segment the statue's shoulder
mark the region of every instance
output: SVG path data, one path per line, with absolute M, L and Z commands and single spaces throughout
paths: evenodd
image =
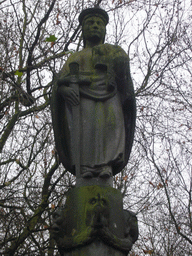
M 81 62 L 83 58 L 84 59 L 89 58 L 92 54 L 92 53 L 91 49 L 83 48 L 85 49 L 83 49 L 79 51 L 77 51 L 71 54 L 68 58 L 66 62 L 67 65 L 72 62 Z
M 116 45 L 114 45 L 106 43 L 107 44 L 103 44 L 103 46 L 111 50 L 113 50 L 117 52 L 124 52 L 125 54 L 125 52 L 120 46 Z
M 110 56 L 110 54 L 113 58 L 115 57 L 119 57 L 121 56 L 128 57 L 128 56 L 124 50 L 119 46 L 118 45 L 114 45 L 106 43 L 107 44 L 100 45 L 100 48 L 102 48 L 102 51 L 106 53 L 106 55 Z
M 108 47 L 110 49 L 115 51 L 116 52 L 120 52 L 126 54 L 124 50 L 122 49 L 124 48 L 122 48 L 118 45 L 106 44 L 108 43 L 104 44 L 104 46 L 105 44 L 107 48 Z
M 80 56 L 81 54 L 82 56 L 81 51 L 79 52 L 73 52 L 68 58 L 65 63 L 60 72 L 60 75 L 65 75 L 69 73 L 69 63 L 74 62 L 78 62 L 80 58 Z
M 81 52 L 83 51 L 78 51 L 80 52 L 74 52 L 68 57 L 67 62 L 69 62 L 69 63 L 77 60 L 82 53 Z

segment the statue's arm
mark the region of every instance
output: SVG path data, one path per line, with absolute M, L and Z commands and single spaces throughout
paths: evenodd
M 65 64 L 61 71 L 57 80 L 57 85 L 58 89 L 57 90 L 58 94 L 62 96 L 63 99 L 67 102 L 72 105 L 78 105 L 79 103 L 79 97 L 76 91 L 71 87 L 70 86 L 71 82 L 71 78 L 69 70 L 69 66 L 68 63 L 70 63 L 70 57 L 69 59 Z
M 78 105 L 79 103 L 79 99 L 78 95 L 74 89 L 63 84 L 64 85 L 59 86 L 58 89 L 58 93 L 62 96 L 64 100 L 72 105 Z

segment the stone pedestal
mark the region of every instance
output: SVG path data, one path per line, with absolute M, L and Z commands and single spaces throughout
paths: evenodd
M 132 247 L 132 244 L 137 240 L 138 234 L 137 218 L 133 212 L 123 210 L 122 196 L 120 191 L 108 186 L 100 186 L 94 185 L 92 186 L 86 186 L 73 188 L 69 191 L 65 205 L 56 211 L 54 215 L 54 224 L 52 228 L 53 235 L 57 243 L 59 251 L 62 256 L 92 256 L 96 255 L 103 256 L 107 255 L 116 256 L 126 256 Z

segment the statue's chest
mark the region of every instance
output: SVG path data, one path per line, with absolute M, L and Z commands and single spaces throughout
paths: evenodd
M 89 52 L 81 52 L 81 54 L 79 55 L 77 60 L 76 60 L 79 64 L 80 73 L 81 72 L 86 72 L 95 73 L 95 69 L 101 68 L 102 69 L 104 68 L 103 72 L 104 70 L 105 72 L 110 63 L 107 56 L 104 55 L 100 56 L 95 54 L 94 55 L 92 51 L 87 51 Z

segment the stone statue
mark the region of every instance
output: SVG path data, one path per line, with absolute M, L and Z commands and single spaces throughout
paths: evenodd
M 82 11 L 79 17 L 79 21 L 82 26 L 84 49 L 71 55 L 58 75 L 54 84 L 52 96 L 52 117 L 56 146 L 60 160 L 68 171 L 76 176 L 76 186 L 68 191 L 64 207 L 58 207 L 53 216 L 52 234 L 57 244 L 61 256 L 95 256 L 99 255 L 126 256 L 131 249 L 133 244 L 138 239 L 138 227 L 136 214 L 128 210 L 124 210 L 122 196 L 119 190 L 112 188 L 113 181 L 112 176 L 120 172 L 128 162 L 132 146 L 135 127 L 136 110 L 134 93 L 129 66 L 129 58 L 121 47 L 104 43 L 106 28 L 109 18 L 107 13 L 99 8 L 90 8 Z
M 121 47 L 108 44 L 104 44 L 106 30 L 106 26 L 109 20 L 108 15 L 105 11 L 99 8 L 90 8 L 80 12 L 79 21 L 82 26 L 84 49 L 71 55 L 64 66 L 59 75 L 53 89 L 52 106 L 53 125 L 57 150 L 61 161 L 67 170 L 78 177 L 85 178 L 99 177 L 102 178 L 108 178 L 118 173 L 124 168 L 128 161 L 132 146 L 134 134 L 136 113 L 135 100 L 132 81 L 130 76 L 129 59 L 127 55 Z

